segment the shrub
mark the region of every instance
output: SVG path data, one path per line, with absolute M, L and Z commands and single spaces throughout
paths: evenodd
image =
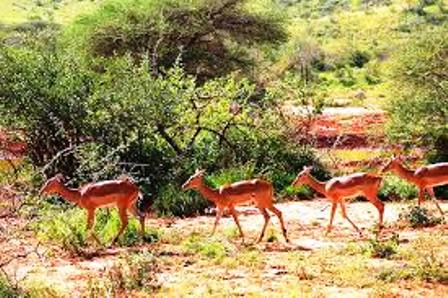
M 442 223 L 442 218 L 437 218 L 430 214 L 426 208 L 418 206 L 410 206 L 407 210 L 399 215 L 399 220 L 409 223 L 412 228 L 421 227 L 428 227 L 436 225 Z
M 0 274 L 0 297 L 11 298 L 17 297 L 20 296 L 20 291 L 11 285 L 7 278 L 4 277 L 3 274 Z
M 234 168 L 224 169 L 210 175 L 206 179 L 208 183 L 212 187 L 217 188 L 224 185 L 229 184 L 243 180 L 251 179 L 255 178 L 254 175 L 254 164 L 248 164 L 240 167 Z
M 362 68 L 365 64 L 369 62 L 370 58 L 370 54 L 369 53 L 364 51 L 356 50 L 351 55 L 350 62 L 350 66 L 355 67 Z
M 307 186 L 303 185 L 299 187 L 288 186 L 285 190 L 284 195 L 288 197 L 292 197 L 291 196 L 300 198 L 301 199 L 312 199 L 314 195 L 314 193 L 313 189 Z
M 366 249 L 366 251 L 371 257 L 378 258 L 385 258 L 387 259 L 396 254 L 399 246 L 399 235 L 395 233 L 394 233 L 391 239 L 390 239 L 386 241 L 381 241 L 376 238 L 374 239 L 370 239 L 368 245 Z
M 378 196 L 383 200 L 407 200 L 415 198 L 418 194 L 418 190 L 417 190 L 416 186 L 400 178 L 393 175 L 388 175 L 383 178 L 382 186 L 379 192 Z
M 342 85 L 346 87 L 350 87 L 356 84 L 356 78 L 352 68 L 346 66 L 343 68 L 341 68 L 336 71 L 336 75 Z

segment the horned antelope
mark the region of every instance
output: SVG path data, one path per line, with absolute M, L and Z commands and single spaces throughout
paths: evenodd
M 433 187 L 448 184 L 448 163 L 440 163 L 419 167 L 414 171 L 407 168 L 403 165 L 403 161 L 401 157 L 393 157 L 382 170 L 382 172 L 392 172 L 404 179 L 416 185 L 419 189 L 418 206 L 424 201 L 425 189 L 433 199 L 435 204 L 442 216 L 445 215 L 441 208 L 434 193 Z
M 313 189 L 322 194 L 332 202 L 332 205 L 329 224 L 327 228 L 326 234 L 332 231 L 333 221 L 337 205 L 340 204 L 342 216 L 347 220 L 360 235 L 362 235 L 361 231 L 356 225 L 348 216 L 346 211 L 345 200 L 346 198 L 355 197 L 361 195 L 366 197 L 377 209 L 379 213 L 379 230 L 381 230 L 383 221 L 384 207 L 384 203 L 376 196 L 381 184 L 382 177 L 367 173 L 358 173 L 334 178 L 326 182 L 319 181 L 311 175 L 312 167 L 304 167 L 303 171 L 300 172 L 292 184 L 294 186 L 298 186 L 304 184 L 311 186 Z
M 73 203 L 78 206 L 87 210 L 87 227 L 90 234 L 97 243 L 101 244 L 99 240 L 93 232 L 96 209 L 113 206 L 118 208 L 121 224 L 120 230 L 111 243 L 115 243 L 118 238 L 124 231 L 128 223 L 128 210 L 137 217 L 138 217 L 141 225 L 141 235 L 144 236 L 145 230 L 145 212 L 140 212 L 136 206 L 137 200 L 141 195 L 138 186 L 128 178 L 91 183 L 84 186 L 78 189 L 72 189 L 65 186 L 63 176 L 58 174 L 46 182 L 40 191 L 40 195 L 45 194 L 55 194 L 59 195 L 68 201 Z
M 281 226 L 283 235 L 286 241 L 289 242 L 281 211 L 273 205 L 274 190 L 271 183 L 260 179 L 246 180 L 222 186 L 218 189 L 213 189 L 206 185 L 204 181 L 205 170 L 197 170 L 195 174 L 190 177 L 182 186 L 182 190 L 194 189 L 201 193 L 207 199 L 215 204 L 217 209 L 216 217 L 212 233 L 213 236 L 218 225 L 223 213 L 226 209 L 230 212 L 239 230 L 243 243 L 244 241 L 244 234 L 238 219 L 238 215 L 235 209 L 236 206 L 246 202 L 253 202 L 260 211 L 264 217 L 264 224 L 258 242 L 262 240 L 270 218 L 267 210 L 272 211 L 279 219 Z

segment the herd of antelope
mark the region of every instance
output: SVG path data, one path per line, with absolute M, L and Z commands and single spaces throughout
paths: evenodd
M 145 230 L 145 211 L 139 211 L 136 205 L 137 201 L 141 194 L 137 185 L 128 178 L 88 184 L 78 189 L 71 189 L 65 186 L 62 175 L 57 175 L 47 181 L 41 190 L 40 194 L 57 194 L 80 207 L 87 210 L 87 226 L 91 237 L 99 243 L 98 239 L 93 232 L 96 208 L 113 207 L 118 208 L 121 223 L 121 227 L 118 233 L 112 241 L 113 244 L 128 226 L 128 210 L 140 220 L 142 238 Z M 268 210 L 275 214 L 279 219 L 285 241 L 289 242 L 286 229 L 281 211 L 273 205 L 274 191 L 272 183 L 260 179 L 246 180 L 222 186 L 215 190 L 206 185 L 204 179 L 204 170 L 198 170 L 182 186 L 183 190 L 194 189 L 216 205 L 216 217 L 212 234 L 214 233 L 225 210 L 231 214 L 239 230 L 243 243 L 244 236 L 235 207 L 243 203 L 250 202 L 254 203 L 264 217 L 264 224 L 257 242 L 262 240 L 270 218 Z M 331 201 L 332 205 L 329 224 L 325 233 L 329 233 L 332 229 L 333 221 L 338 204 L 341 208 L 342 215 L 360 235 L 361 231 L 347 215 L 345 204 L 345 199 L 350 197 L 363 196 L 377 208 L 379 215 L 378 230 L 382 229 L 384 210 L 384 204 L 377 196 L 382 180 L 381 176 L 368 173 L 358 173 L 334 178 L 326 182 L 319 181 L 311 175 L 312 167 L 304 167 L 293 182 L 292 186 L 308 185 Z M 421 167 L 415 170 L 411 170 L 403 166 L 401 157 L 392 159 L 380 172 L 391 172 L 416 185 L 419 189 L 418 205 L 424 201 L 425 191 L 430 195 L 443 217 L 443 212 L 435 197 L 433 187 L 448 184 L 448 163 L 439 163 Z

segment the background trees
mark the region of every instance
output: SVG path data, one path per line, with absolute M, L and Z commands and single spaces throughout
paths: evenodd
M 398 53 L 398 60 L 394 66 L 393 74 L 395 85 L 394 91 L 395 97 L 390 101 L 389 108 L 391 119 L 389 126 L 389 134 L 392 139 L 414 146 L 417 144 L 427 146 L 431 149 L 436 150 L 439 155 L 448 157 L 448 128 L 447 124 L 448 116 L 448 42 L 446 37 L 448 33 L 448 27 L 444 25 L 418 30 L 414 34 L 414 41 L 404 46 L 403 50 Z
M 290 141 L 288 128 L 274 101 L 264 99 L 254 82 L 237 74 L 229 74 L 236 63 L 250 57 L 245 55 L 231 56 L 231 48 L 255 42 L 274 42 L 286 36 L 282 28 L 273 21 L 244 12 L 240 6 L 243 1 L 199 1 L 187 6 L 183 1 L 109 1 L 94 14 L 80 20 L 61 35 L 56 33 L 42 43 L 39 38 L 27 40 L 20 47 L 8 46 L 1 49 L 0 110 L 4 125 L 17 128 L 25 133 L 31 161 L 48 175 L 60 172 L 71 178 L 69 183 L 76 185 L 88 181 L 117 177 L 121 172 L 133 176 L 145 190 L 148 198 L 158 196 L 157 208 L 162 212 L 186 215 L 203 209 L 208 204 L 193 194 L 181 194 L 178 186 L 197 168 L 206 168 L 212 174 L 223 169 L 238 169 L 230 173 L 222 172 L 209 182 L 213 184 L 223 175 L 227 177 L 227 182 L 262 175 L 272 177 L 279 190 L 284 189 L 298 170 L 304 165 L 315 161 L 311 151 Z

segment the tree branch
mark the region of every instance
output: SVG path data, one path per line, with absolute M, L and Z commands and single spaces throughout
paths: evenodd
M 157 124 L 157 128 L 156 130 L 162 137 L 173 149 L 179 155 L 183 153 L 182 149 L 178 146 L 176 142 L 169 136 L 165 130 L 165 128 L 161 123 Z

